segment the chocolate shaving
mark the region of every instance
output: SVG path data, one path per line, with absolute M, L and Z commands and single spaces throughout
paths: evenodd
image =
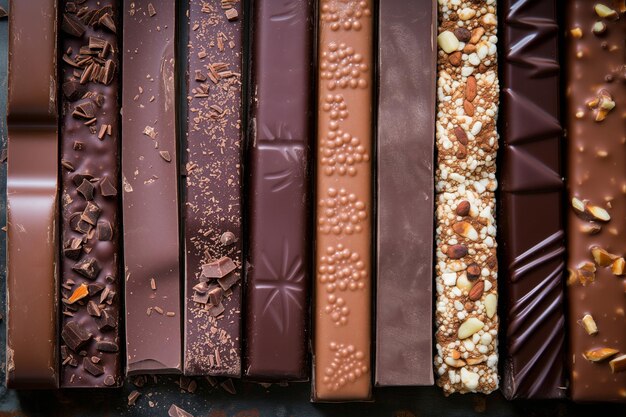
M 110 13 L 106 13 L 99 18 L 98 23 L 100 25 L 105 27 L 111 31 L 111 32 L 116 33 L 116 26 L 114 21 Z
M 172 404 L 168 411 L 168 416 L 171 417 L 194 417 L 193 415 L 173 404 Z
M 96 114 L 96 110 L 93 101 L 89 100 L 86 100 L 76 105 L 72 114 L 74 117 L 88 119 L 94 118 Z
M 102 366 L 95 363 L 91 360 L 89 358 L 85 357 L 84 359 L 83 357 L 83 367 L 87 372 L 96 377 L 101 375 L 104 374 L 104 369 Z
M 86 309 L 89 315 L 93 317 L 100 317 L 101 315 L 101 311 L 98 305 L 92 300 L 90 300 L 87 305 Z
M 140 391 L 134 390 L 129 394 L 128 399 L 128 406 L 134 406 L 137 400 L 141 395 Z
M 85 29 L 81 21 L 75 16 L 64 12 L 61 27 L 62 31 L 71 36 L 77 37 L 79 38 L 83 36 L 85 32 Z
M 75 352 L 86 344 L 92 337 L 90 333 L 76 321 L 68 321 L 65 325 L 61 333 L 61 336 L 66 345 Z

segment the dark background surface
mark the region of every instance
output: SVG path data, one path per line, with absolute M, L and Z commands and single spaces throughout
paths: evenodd
M 140 389 L 128 383 L 121 389 L 105 390 L 15 391 L 0 385 L 0 417 L 19 416 L 100 417 L 111 416 L 166 416 L 170 405 L 174 403 L 198 417 L 316 417 L 329 416 L 346 417 L 351 416 L 370 417 L 409 417 L 432 416 L 453 417 L 482 416 L 486 417 L 505 416 L 531 417 L 536 416 L 587 416 L 592 415 L 612 417 L 626 416 L 626 406 L 602 404 L 573 404 L 567 401 L 507 401 L 498 393 L 488 396 L 472 395 L 444 397 L 440 389 L 433 387 L 389 388 L 373 390 L 375 401 L 370 403 L 330 404 L 313 404 L 309 402 L 310 384 L 303 383 L 265 388 L 257 384 L 236 382 L 236 394 L 230 394 L 219 388 L 212 388 L 206 380 L 197 378 L 198 388 L 194 394 L 183 391 L 178 387 L 178 378 L 159 376 L 156 382 L 152 380 Z M 3 150 L 6 145 L 6 121 L 5 117 L 7 74 L 7 39 L 8 19 L 1 19 L 0 24 L 0 144 Z M 0 234 L 0 322 L 0 381 L 4 382 L 5 356 L 5 296 L 5 234 L 2 230 Z M 0 163 L 0 227 L 5 225 L 6 163 Z M 127 406 L 127 395 L 135 389 L 142 393 L 134 406 Z M 0 0 L 0 5 L 7 9 L 8 0 Z

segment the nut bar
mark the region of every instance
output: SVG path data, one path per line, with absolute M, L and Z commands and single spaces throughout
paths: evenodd
M 558 33 L 556 0 L 505 0 L 502 6 L 504 15 L 503 106 L 506 121 L 503 131 L 504 144 L 501 175 L 502 197 L 499 212 L 503 260 L 508 269 L 506 285 L 507 302 L 506 311 L 507 331 L 502 390 L 507 398 L 560 398 L 564 396 L 564 344 L 565 332 L 563 276 L 565 266 L 564 229 L 562 210 L 564 186 L 562 178 L 560 144 L 562 129 L 559 120 L 559 92 Z
M 184 231 L 186 268 L 185 289 L 184 370 L 185 375 L 205 375 L 239 377 L 241 373 L 241 337 L 242 211 L 242 63 L 243 3 L 239 0 L 212 0 L 203 2 L 189 1 L 188 22 L 189 28 L 187 74 L 187 106 L 186 115 L 187 137 L 184 172 L 186 181 L 184 215 Z
M 122 178 L 124 230 L 126 335 L 127 358 L 126 375 L 153 373 L 181 373 L 181 327 L 179 253 L 179 219 L 177 177 L 177 149 L 175 115 L 175 17 L 176 5 L 174 0 L 151 1 L 143 0 L 125 0 L 123 22 L 123 86 L 122 103 L 123 107 Z
M 313 401 L 337 401 L 368 400 L 371 395 L 370 351 L 372 218 L 372 200 L 371 193 L 373 38 L 372 22 L 373 4 L 372 0 L 321 0 L 319 6 L 318 116 L 316 193 L 317 203 L 316 222 L 314 372 Z
M 58 121 L 56 76 L 57 40 L 56 34 L 57 4 L 56 0 L 12 0 L 10 4 L 9 29 L 9 52 L 8 109 L 7 122 L 10 159 L 7 169 L 7 384 L 8 388 L 58 388 L 58 331 L 57 229 L 56 225 L 58 200 Z
M 626 349 L 625 315 L 626 307 L 626 293 L 625 270 L 626 242 L 623 237 L 626 230 L 626 173 L 623 168 L 626 161 L 626 128 L 626 60 L 624 39 L 626 39 L 626 7 L 623 2 L 607 0 L 603 2 L 572 0 L 566 6 L 566 46 L 565 63 L 567 82 L 568 179 L 569 203 L 567 209 L 568 231 L 568 268 L 569 336 L 570 396 L 575 401 L 626 401 L 626 375 L 624 364 Z
M 119 240 L 118 200 L 119 166 L 119 113 L 118 90 L 119 52 L 117 34 L 119 11 L 116 1 L 87 0 L 78 7 L 74 1 L 63 0 L 60 5 L 61 25 L 60 31 L 61 67 L 61 131 L 60 135 L 62 167 L 61 228 L 61 306 L 62 310 L 60 387 L 116 387 L 122 383 L 119 329 L 119 313 L 120 309 L 118 253 L 120 249 Z
M 377 237 L 376 354 L 375 381 L 378 386 L 433 385 L 432 350 L 432 277 L 433 254 L 434 148 L 436 73 L 436 3 L 428 0 L 387 0 L 380 3 L 378 20 L 379 28 L 379 65 L 377 165 Z
M 248 378 L 263 381 L 303 380 L 308 378 L 308 308 L 312 237 L 308 226 L 310 210 L 308 160 L 311 137 L 311 80 L 313 12 L 312 0 L 297 0 L 290 2 L 262 0 L 255 2 L 253 42 L 251 130 L 249 188 L 249 238 L 246 302 L 246 360 L 245 373 Z
M 498 388 L 498 355 L 497 274 L 495 208 L 497 135 L 496 126 L 498 103 L 496 1 L 439 0 L 437 107 L 436 137 L 438 156 L 436 178 L 436 321 L 436 349 L 435 366 L 438 376 L 437 384 L 443 388 L 445 394 L 474 392 L 489 393 Z

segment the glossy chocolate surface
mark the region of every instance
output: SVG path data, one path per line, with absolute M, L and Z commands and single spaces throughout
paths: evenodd
M 311 121 L 312 7 L 312 2 L 308 0 L 289 2 L 264 0 L 255 2 L 253 41 L 253 79 L 252 92 L 249 188 L 249 237 L 247 285 L 246 358 L 246 377 L 259 380 L 302 380 L 308 377 L 308 292 L 310 276 L 311 235 L 309 228 L 309 166 Z

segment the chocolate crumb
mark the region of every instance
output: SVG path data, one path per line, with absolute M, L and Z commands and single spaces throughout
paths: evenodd
M 137 400 L 141 395 L 140 391 L 134 390 L 129 394 L 128 399 L 128 406 L 134 406 Z
M 152 3 L 148 3 L 148 12 L 150 17 L 153 17 L 157 13 L 155 8 Z
M 193 415 L 173 404 L 172 404 L 168 411 L 168 413 L 169 417 L 194 417 Z
M 165 161 L 170 162 L 171 162 L 171 157 L 169 152 L 167 151 L 160 151 L 159 153 L 160 155 Z

